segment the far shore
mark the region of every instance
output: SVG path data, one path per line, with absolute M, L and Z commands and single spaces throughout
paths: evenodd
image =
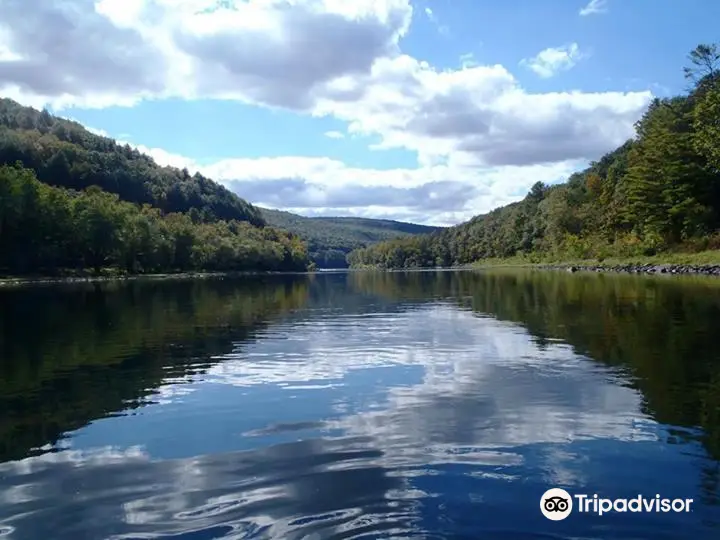
M 659 255 L 629 258 L 617 258 L 602 260 L 540 261 L 532 261 L 525 258 L 518 257 L 510 259 L 494 259 L 476 262 L 469 266 L 475 269 L 502 267 L 519 267 L 576 272 L 679 275 L 697 275 L 720 276 L 720 251 L 714 250 L 695 253 L 671 253 Z
M 50 276 L 46 275 L 26 276 L 14 276 L 0 277 L 0 287 L 7 286 L 30 284 L 59 284 L 82 283 L 95 283 L 129 281 L 148 280 L 181 280 L 231 278 L 255 276 L 284 275 L 299 275 L 308 274 L 313 272 L 246 271 L 238 271 L 236 272 L 188 272 L 145 274 L 84 275 Z
M 521 256 L 499 259 L 485 259 L 473 263 L 451 267 L 409 268 L 383 268 L 370 265 L 353 268 L 353 270 L 370 270 L 402 272 L 407 271 L 438 270 L 480 270 L 494 268 L 521 268 L 545 270 L 559 270 L 571 272 L 619 273 L 638 274 L 696 275 L 720 276 L 720 250 L 710 250 L 696 253 L 665 253 L 660 255 L 605 259 L 552 260 L 535 258 L 531 256 Z
M 0 287 L 7 286 L 31 284 L 53 284 L 94 283 L 148 280 L 174 280 L 215 279 L 278 275 L 303 275 L 332 272 L 376 271 L 389 272 L 414 272 L 433 271 L 478 270 L 497 268 L 521 268 L 545 270 L 560 270 L 573 273 L 579 272 L 675 275 L 703 275 L 720 277 L 720 251 L 716 250 L 690 254 L 669 254 L 651 257 L 621 258 L 599 261 L 594 259 L 555 262 L 545 261 L 534 261 L 525 257 L 516 257 L 504 259 L 488 259 L 469 264 L 450 267 L 404 268 L 383 268 L 370 265 L 352 268 L 317 268 L 313 270 L 289 272 L 273 271 L 199 272 L 188 272 L 145 274 L 130 274 L 114 273 L 106 270 L 104 274 L 45 275 L 0 277 Z
M 661 264 L 640 263 L 605 264 L 539 263 L 529 263 L 525 264 L 510 264 L 506 265 L 494 264 L 484 266 L 480 264 L 472 265 L 472 269 L 495 268 L 531 268 L 547 270 L 561 270 L 573 273 L 578 272 L 613 273 L 640 274 L 687 275 L 695 275 L 720 276 L 720 265 L 700 265 L 659 263 Z

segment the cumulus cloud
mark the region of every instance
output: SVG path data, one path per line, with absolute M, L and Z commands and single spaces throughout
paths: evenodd
M 344 133 L 341 132 L 336 130 L 332 130 L 324 133 L 325 136 L 329 138 L 336 139 L 341 139 L 345 137 Z
M 4 93 L 31 94 L 40 101 L 53 102 L 57 104 L 83 102 L 94 105 L 131 104 L 144 97 L 162 93 L 170 72 L 168 58 L 135 28 L 120 27 L 94 10 L 93 3 L 85 0 L 70 2 L 48 2 L 40 0 L 3 0 L 3 16 L 0 22 L 0 49 L 8 52 L 0 61 L 0 86 Z
M 214 6 L 215 2 L 196 0 L 70 0 L 66 2 L 48 2 L 41 0 L 4 0 L 1 45 L 20 58 L 0 63 L 0 84 L 54 103 L 99 106 L 111 103 L 129 104 L 146 97 L 224 97 L 300 110 L 311 110 L 316 94 L 333 95 L 338 99 L 353 99 L 338 89 L 327 88 L 333 80 L 366 74 L 376 58 L 395 53 L 399 37 L 407 31 L 412 10 L 407 0 L 340 2 L 333 0 L 310 0 L 290 3 L 284 0 L 258 0 L 226 3 L 230 7 Z
M 381 140 L 374 148 L 401 148 L 416 151 L 422 160 L 433 161 L 450 157 L 480 166 L 522 165 L 528 162 L 523 153 L 507 152 L 508 141 L 527 140 L 534 150 L 534 163 L 553 162 L 570 159 L 595 159 L 633 135 L 633 124 L 652 96 L 650 92 L 607 92 L 603 93 L 563 92 L 544 94 L 531 94 L 524 90 L 510 72 L 502 66 L 474 66 L 442 71 L 404 54 L 396 57 L 379 59 L 373 66 L 371 76 L 356 81 L 360 97 L 352 102 L 341 102 L 325 99 L 319 100 L 315 113 L 330 115 L 348 121 L 350 133 L 362 135 L 380 135 Z M 591 134 L 593 138 L 576 147 L 578 134 Z M 566 147 L 570 152 L 558 157 L 557 147 Z M 554 69 L 565 68 L 566 64 L 555 61 Z M 568 54 L 573 62 L 578 58 L 571 48 Z
M 229 183 L 248 198 L 275 207 L 287 206 L 309 208 L 325 208 L 352 207 L 363 208 L 381 202 L 388 206 L 403 207 L 410 210 L 421 209 L 429 211 L 445 211 L 463 207 L 467 198 L 474 198 L 478 189 L 460 182 L 447 180 L 427 183 L 414 187 L 407 188 L 391 186 L 365 186 L 358 184 L 341 185 L 336 188 L 321 189 L 302 178 L 277 178 L 279 179 L 234 181 Z
M 534 57 L 528 59 L 524 59 L 521 63 L 543 78 L 549 78 L 557 74 L 562 71 L 567 71 L 576 65 L 584 56 L 581 52 L 577 43 L 573 43 L 555 48 L 547 48 L 540 52 Z
M 590 2 L 579 11 L 579 16 L 586 16 L 590 15 L 603 13 L 607 12 L 607 0 L 590 0 Z
M 362 217 L 399 219 L 432 225 L 450 225 L 458 223 L 524 196 L 535 182 L 555 183 L 564 179 L 579 166 L 579 162 L 567 161 L 549 164 L 479 168 L 458 162 L 413 168 L 379 169 L 355 168 L 330 158 L 286 157 L 249 159 L 224 159 L 208 165 L 201 165 L 187 157 L 140 145 L 131 145 L 153 157 L 160 165 L 169 165 L 199 172 L 220 182 L 242 197 L 261 206 L 284 209 L 310 216 L 346 215 Z
M 194 59 L 194 69 L 198 78 L 197 92 L 202 95 L 221 95 L 233 88 L 242 88 L 245 100 L 300 110 L 310 110 L 318 94 L 330 96 L 341 101 L 354 98 L 356 94 L 344 92 L 342 88 L 334 88 L 332 82 L 342 77 L 357 77 L 369 73 L 375 60 L 393 53 L 397 46 L 397 41 L 407 28 L 410 7 L 407 3 L 390 0 L 384 7 L 372 8 L 368 2 L 359 2 L 356 7 L 340 6 L 338 2 L 299 2 L 291 7 L 281 2 L 239 4 L 231 13 L 207 13 L 205 22 L 193 22 L 179 27 L 174 33 L 175 42 L 181 52 Z
M 449 213 L 487 211 L 486 203 L 503 204 L 516 187 L 499 188 L 491 182 L 503 171 L 513 177 L 517 167 L 547 165 L 540 177 L 531 177 L 538 169 L 525 171 L 521 184 L 527 187 L 575 164 L 595 159 L 633 135 L 633 124 L 652 97 L 651 92 L 562 92 L 539 94 L 528 92 L 505 66 L 467 62 L 456 69 L 439 69 L 403 52 L 400 39 L 408 32 L 413 10 L 409 0 L 252 0 L 222 3 L 209 0 L 66 0 L 58 3 L 39 0 L 3 0 L 3 16 L 0 20 L 0 93 L 32 105 L 95 107 L 132 104 L 149 99 L 221 99 L 289 110 L 312 116 L 327 116 L 346 122 L 348 135 L 373 137 L 375 150 L 399 148 L 418 154 L 418 170 L 361 171 L 326 161 L 305 160 L 308 169 L 276 171 L 277 162 L 259 176 L 277 183 L 264 185 L 270 191 L 292 171 L 295 194 L 315 186 L 326 168 L 341 169 L 345 178 L 383 175 L 389 191 L 374 190 L 361 200 L 387 199 L 385 208 L 410 200 L 409 214 L 417 197 L 428 197 L 425 210 L 439 210 L 431 195 L 437 186 L 450 189 L 450 195 L 439 197 Z M 580 58 L 576 43 L 568 47 L 543 51 L 527 64 L 542 76 L 568 68 Z M 346 208 L 354 186 L 363 184 L 355 179 L 332 193 L 297 196 L 293 203 L 313 210 L 316 199 Z M 258 179 L 243 175 L 248 162 L 232 160 L 237 169 L 231 176 L 227 163 L 215 164 L 226 173 L 220 179 L 230 182 Z M 468 192 L 464 207 L 453 193 L 457 182 L 466 182 Z M 266 200 L 260 185 L 246 184 L 247 192 Z M 404 184 L 408 176 L 415 180 L 412 188 Z M 188 159 L 166 155 L 181 164 Z M 416 190 L 425 182 L 431 187 Z
M 506 68 L 499 65 L 475 65 L 456 70 L 439 70 L 400 51 L 399 40 L 407 31 L 412 10 L 408 0 L 341 2 L 333 0 L 307 0 L 290 3 L 279 0 L 239 2 L 232 8 L 199 11 L 200 1 L 134 0 L 129 3 L 116 0 L 74 0 L 60 4 L 31 0 L 35 16 L 27 18 L 28 0 L 6 0 L 2 45 L 23 60 L 0 61 L 0 85 L 52 103 L 85 105 L 132 102 L 147 97 L 225 98 L 339 118 L 348 122 L 351 132 L 380 136 L 379 148 L 401 147 L 432 156 L 446 156 L 464 149 L 459 144 L 469 136 L 483 140 L 470 152 L 479 164 L 513 165 L 518 163 L 498 161 L 497 140 L 502 144 L 530 128 L 539 151 L 577 137 L 577 126 L 594 126 L 601 112 L 603 123 L 619 129 L 599 129 L 607 135 L 578 155 L 577 151 L 563 157 L 592 159 L 613 146 L 632 133 L 632 124 L 651 97 L 650 92 L 557 94 L 547 97 L 526 92 Z M 542 51 L 531 65 L 541 74 L 568 68 L 580 55 L 576 43 L 567 47 Z M 573 115 L 572 127 L 567 124 L 567 115 Z

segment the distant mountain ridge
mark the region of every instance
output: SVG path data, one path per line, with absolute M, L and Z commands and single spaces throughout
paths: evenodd
M 307 242 L 310 259 L 320 268 L 343 268 L 348 266 L 346 259 L 347 254 L 354 250 L 372 245 L 379 242 L 440 231 L 444 228 L 392 220 L 355 217 L 308 217 L 284 211 L 258 207 L 263 218 L 268 224 L 292 232 Z

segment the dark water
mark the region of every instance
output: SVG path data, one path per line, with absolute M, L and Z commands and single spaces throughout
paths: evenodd
M 583 275 L 542 272 L 431 272 L 402 274 L 361 273 L 222 280 L 24 288 L 0 291 L 0 539 L 404 538 L 716 538 L 720 532 L 720 280 Z M 690 513 L 573 513 L 563 521 L 549 521 L 540 513 L 539 498 L 550 486 L 611 499 L 641 496 L 694 499 Z

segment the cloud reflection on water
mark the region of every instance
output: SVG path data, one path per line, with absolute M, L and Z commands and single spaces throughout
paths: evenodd
M 288 402 L 279 402 L 260 417 L 265 424 L 246 437 L 284 431 L 302 439 L 307 430 L 322 430 L 327 435 L 244 451 L 217 451 L 212 440 L 199 441 L 203 454 L 179 459 L 158 459 L 142 448 L 72 449 L 0 464 L 0 523 L 14 528 L 13 538 L 42 538 L 62 529 L 64 537 L 81 537 L 89 531 L 97 538 L 145 538 L 199 531 L 197 538 L 234 537 L 312 538 L 313 533 L 342 536 L 344 531 L 407 534 L 426 529 L 435 496 L 461 505 L 483 503 L 486 512 L 499 511 L 497 518 L 486 517 L 487 526 L 521 527 L 504 521 L 503 503 L 536 498 L 535 492 L 545 483 L 587 487 L 607 473 L 608 455 L 617 454 L 616 463 L 635 463 L 638 455 L 617 453 L 629 443 L 657 443 L 659 426 L 641 411 L 642 396 L 623 382 L 617 372 L 575 354 L 569 346 L 554 342 L 541 347 L 520 326 L 477 316 L 442 302 L 393 313 L 342 317 L 321 311 L 306 320 L 290 319 L 265 331 L 255 343 L 236 343 L 233 352 L 194 379 L 193 387 L 165 385 L 158 392 L 180 418 L 193 412 L 183 399 L 193 392 L 200 394 L 220 385 L 236 389 L 235 414 L 244 415 L 254 406 L 244 389 L 255 387 L 306 385 L 304 390 L 293 389 L 298 399 L 315 400 L 335 384 L 342 389 L 343 400 L 332 402 L 326 418 L 308 418 L 306 427 L 289 419 Z M 399 380 L 370 390 L 369 379 L 354 376 L 382 368 L 400 369 L 421 366 L 420 380 Z M 689 467 L 680 453 L 648 453 L 650 459 L 681 471 Z M 533 516 L 522 527 L 541 525 Z M 206 410 L 206 422 L 214 422 L 212 409 Z M 133 422 L 132 417 L 114 418 L 114 422 Z M 372 396 L 370 401 L 352 401 L 357 396 Z M 602 465 L 588 468 L 589 458 Z

